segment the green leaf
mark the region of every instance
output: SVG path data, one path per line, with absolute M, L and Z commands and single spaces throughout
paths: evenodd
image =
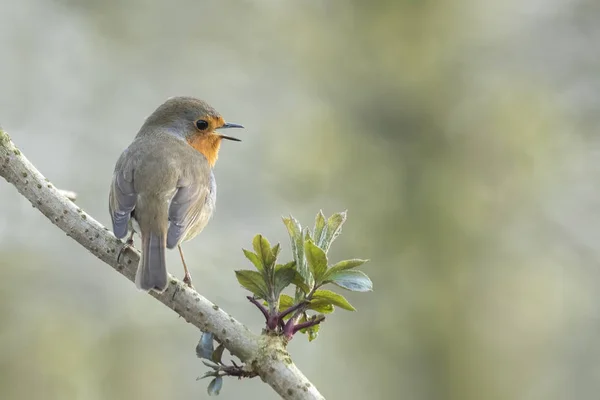
M 280 251 L 280 243 L 277 243 L 276 245 L 271 248 L 274 258 L 275 261 L 279 255 Z
M 324 250 L 319 247 L 311 240 L 307 239 L 305 242 L 304 247 L 306 258 L 308 262 L 309 267 L 314 279 L 317 284 L 321 283 L 327 271 L 327 265 L 328 261 Z
M 279 298 L 279 312 L 283 311 L 293 306 L 294 304 L 294 299 L 290 296 L 285 294 L 281 294 Z
M 218 396 L 222 388 L 223 384 L 223 379 L 220 375 L 212 380 L 208 386 L 207 391 L 209 396 Z
M 333 214 L 327 221 L 327 225 L 326 234 L 323 240 L 322 248 L 326 252 L 328 251 L 331 245 L 336 238 L 341 234 L 342 226 L 346 220 L 347 214 L 344 210 L 344 212 Z
M 309 228 L 307 227 L 306 226 L 303 230 L 304 234 L 304 240 L 310 239 L 312 240 L 313 238 Z
M 308 339 L 310 343 L 318 337 L 318 332 L 320 328 L 320 324 L 317 324 L 307 329 Z
M 290 296 L 285 294 L 281 294 L 279 298 L 279 306 L 278 311 L 282 312 L 295 305 L 295 301 L 293 297 Z M 285 322 L 286 321 L 289 320 L 294 314 L 295 313 L 290 313 L 283 318 Z
M 327 290 L 316 290 L 313 296 L 313 301 L 321 302 L 331 304 L 350 311 L 355 311 L 355 308 L 347 301 L 345 297 L 337 293 Z
M 266 299 L 268 291 L 264 278 L 261 273 L 251 270 L 235 270 L 237 281 L 245 288 L 250 291 L 258 297 Z
M 370 260 L 356 259 L 351 259 L 345 260 L 339 262 L 334 265 L 328 270 L 326 275 L 325 280 L 331 275 L 340 271 L 351 269 L 355 268 L 369 261 Z
M 288 217 L 290 218 L 282 218 L 282 220 L 288 231 L 290 237 L 292 241 L 296 241 L 303 238 L 301 236 L 302 232 L 300 223 L 292 216 Z
M 283 218 L 283 222 L 287 229 L 290 237 L 292 252 L 296 264 L 296 268 L 303 280 L 308 286 L 312 286 L 312 276 L 307 266 L 304 251 L 304 237 L 301 226 L 297 220 L 291 216 L 288 218 Z
M 201 359 L 202 363 L 208 367 L 217 370 L 218 370 L 222 367 L 220 365 L 216 363 L 211 360 L 207 359 Z
M 315 244 L 323 249 L 323 242 L 325 237 L 326 231 L 325 229 L 326 225 L 326 221 L 324 216 L 322 210 L 320 210 L 316 217 L 315 222 L 313 233 Z
M 304 280 L 297 270 L 294 277 L 292 283 L 295 285 L 305 294 L 309 293 L 311 289 L 304 281 Z
M 258 257 L 262 262 L 266 270 L 272 268 L 275 261 L 275 257 L 272 250 L 269 241 L 265 237 L 259 234 L 254 237 L 253 242 L 253 247 Z
M 333 304 L 332 304 L 326 300 L 320 299 L 313 299 L 308 306 L 308 309 L 310 309 L 320 313 L 327 314 L 328 314 L 333 312 L 335 308 L 334 308 Z
M 275 296 L 278 296 L 285 288 L 291 284 L 294 279 L 296 275 L 296 270 L 292 267 L 287 266 L 283 266 L 275 270 L 274 280 L 274 284 L 273 288 L 274 290 Z
M 217 363 L 221 363 L 223 352 L 225 348 L 223 344 L 220 344 L 212 354 L 211 358 L 213 362 Z
M 343 270 L 330 275 L 327 278 L 327 282 L 331 282 L 338 286 L 351 291 L 362 292 L 370 291 L 374 288 L 371 280 L 364 272 L 357 270 Z
M 207 372 L 201 376 L 197 378 L 196 379 L 196 380 L 200 380 L 209 377 L 215 377 L 219 376 L 219 375 L 218 371 L 209 371 Z
M 264 272 L 264 266 L 261 259 L 259 258 L 257 254 L 248 250 L 244 249 L 243 250 L 244 254 L 248 260 L 250 260 L 254 265 L 260 272 Z
M 291 261 L 285 264 L 277 264 L 275 268 L 275 270 L 277 270 L 283 268 L 290 268 L 295 269 L 296 263 L 295 261 Z

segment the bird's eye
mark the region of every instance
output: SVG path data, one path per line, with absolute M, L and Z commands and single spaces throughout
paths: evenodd
M 202 131 L 207 129 L 209 127 L 209 123 L 205 120 L 197 120 L 196 123 L 196 127 L 200 130 Z

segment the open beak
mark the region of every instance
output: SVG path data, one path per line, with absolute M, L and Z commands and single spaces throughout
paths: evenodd
M 244 128 L 243 126 L 238 124 L 232 123 L 225 123 L 225 124 L 218 128 L 217 129 L 237 128 Z M 242 140 L 231 136 L 223 135 L 219 134 L 219 136 L 223 139 L 225 139 L 235 141 L 240 141 Z

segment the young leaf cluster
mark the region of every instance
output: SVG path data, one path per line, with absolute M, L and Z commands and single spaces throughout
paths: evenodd
M 297 273 L 293 261 L 286 264 L 277 264 L 277 260 L 280 251 L 280 247 L 279 243 L 272 247 L 267 239 L 259 234 L 254 237 L 253 242 L 253 246 L 254 252 L 243 249 L 245 255 L 253 264 L 256 270 L 241 270 L 235 271 L 238 282 L 245 288 L 252 292 L 256 298 L 264 299 L 271 307 L 271 311 L 277 310 L 278 301 L 282 291 L 291 284 Z
M 284 264 L 277 263 L 281 245 L 271 246 L 268 240 L 261 235 L 256 235 L 253 241 L 253 251 L 244 250 L 244 254 L 257 270 L 236 271 L 237 279 L 242 286 L 252 292 L 255 299 L 262 299 L 268 310 L 257 302 L 253 301 L 265 315 L 268 329 L 283 334 L 289 338 L 296 332 L 308 333 L 309 340 L 316 338 L 320 323 L 324 318 L 323 314 L 329 314 L 337 307 L 351 311 L 356 310 L 342 294 L 322 288 L 327 285 L 333 285 L 351 291 L 364 292 L 372 290 L 372 282 L 364 272 L 355 269 L 367 261 L 362 259 L 348 259 L 329 265 L 328 252 L 335 239 L 340 235 L 342 226 L 346 220 L 346 212 L 336 213 L 327 219 L 320 211 L 316 217 L 313 229 L 303 228 L 294 217 L 282 218 L 290 238 L 293 260 Z M 289 286 L 295 287 L 293 296 L 282 292 Z

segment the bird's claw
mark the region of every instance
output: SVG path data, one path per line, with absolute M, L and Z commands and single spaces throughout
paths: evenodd
M 189 272 L 184 275 L 183 282 L 190 288 L 195 290 L 194 285 L 193 287 L 192 282 L 191 273 L 190 275 Z
M 124 244 L 123 246 L 120 250 L 117 256 L 117 263 L 120 264 L 121 262 L 121 258 L 126 250 L 130 248 L 133 248 L 134 241 L 132 237 L 130 236 Z

